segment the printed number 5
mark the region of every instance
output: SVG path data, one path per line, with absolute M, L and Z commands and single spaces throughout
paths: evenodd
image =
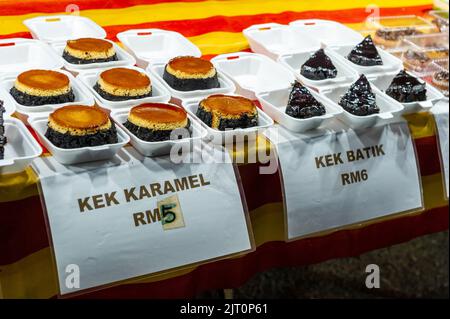
M 171 223 L 175 221 L 176 219 L 176 213 L 175 213 L 171 210 L 176 207 L 176 204 L 165 204 L 161 206 L 162 214 L 162 224 Z

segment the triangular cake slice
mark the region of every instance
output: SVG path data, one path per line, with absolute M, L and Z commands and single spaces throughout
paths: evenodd
M 347 59 L 356 64 L 362 66 L 369 66 L 382 65 L 383 62 L 373 41 L 370 35 L 369 35 L 363 39 L 363 41 L 356 45 L 347 56 Z
M 394 78 L 385 93 L 390 96 L 396 100 L 402 103 L 414 102 L 419 101 L 423 101 L 427 99 L 427 95 L 426 84 L 420 81 L 415 77 L 407 73 L 402 69 Z
M 305 77 L 312 80 L 322 80 L 330 78 L 335 78 L 337 75 L 337 70 L 329 57 L 325 53 L 323 49 L 319 49 L 319 50 L 312 54 L 310 58 L 302 65 L 300 73 Z
M 324 115 L 326 112 L 325 108 L 322 103 L 316 100 L 307 88 L 297 81 L 293 85 L 289 97 L 288 103 L 285 112 L 290 116 L 297 118 L 304 119 Z
M 376 97 L 371 88 L 370 84 L 365 76 L 361 75 L 359 79 L 351 85 L 347 92 L 341 97 L 339 104 L 347 111 L 355 115 L 364 116 L 380 112 L 380 111 L 376 103 Z

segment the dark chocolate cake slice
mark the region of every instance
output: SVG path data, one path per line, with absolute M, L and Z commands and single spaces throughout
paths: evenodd
M 325 53 L 323 49 L 320 49 L 313 54 L 312 54 L 310 58 L 302 65 L 300 73 L 307 78 L 313 80 L 321 80 L 331 78 L 335 78 L 337 75 L 337 69 L 333 64 L 331 60 Z
M 371 88 L 370 84 L 365 76 L 361 75 L 359 79 L 351 85 L 349 89 L 341 98 L 338 104 L 344 108 L 347 111 L 355 115 L 364 116 L 380 112 L 380 111 L 376 103 L 376 97 Z
M 410 75 L 403 70 L 401 70 L 394 78 L 385 93 L 390 96 L 396 100 L 402 103 L 414 102 L 419 101 L 423 101 L 427 99 L 427 94 L 426 85 L 424 82 L 420 82 L 416 77 Z
M 347 59 L 356 64 L 362 66 L 367 66 L 382 65 L 383 62 L 373 41 L 370 35 L 369 35 L 363 39 L 363 41 L 356 45 L 348 55 Z
M 296 81 L 293 85 L 289 97 L 288 103 L 286 109 L 286 114 L 295 118 L 299 118 L 303 119 L 318 116 L 324 115 L 326 112 L 325 108 L 320 102 L 316 100 L 306 87 Z
M 4 102 L 0 100 L 0 160 L 4 159 L 4 147 L 7 142 L 6 136 L 5 135 L 4 122 L 3 113 L 5 112 L 4 103 Z

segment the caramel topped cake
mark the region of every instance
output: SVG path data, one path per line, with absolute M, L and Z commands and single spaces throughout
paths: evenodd
M 163 78 L 171 88 L 181 91 L 206 90 L 204 89 L 218 88 L 220 85 L 218 79 L 216 70 L 211 62 L 203 59 L 191 56 L 182 56 L 171 59 L 167 64 L 164 71 Z
M 97 108 L 88 106 L 74 105 L 70 105 L 58 109 L 51 113 L 49 117 L 48 128 L 45 135 L 55 146 L 62 148 L 77 148 L 107 144 L 117 143 L 118 139 L 115 126 L 106 113 Z
M 180 137 L 189 137 L 190 135 L 189 131 L 190 123 L 185 110 L 175 105 L 159 103 L 145 103 L 132 108 L 124 125 L 132 133 L 142 140 L 149 142 L 162 141 L 172 139 L 179 139 Z M 174 132 L 177 134 L 172 134 Z
M 223 131 L 227 129 L 246 128 L 256 126 L 258 125 L 258 113 L 255 104 L 249 99 L 239 96 L 235 96 L 216 94 L 218 95 L 212 95 L 200 101 L 196 115 L 206 124 L 212 128 Z
M 10 91 L 11 94 L 19 104 L 30 106 L 35 106 L 49 104 L 58 104 L 62 103 L 73 102 L 75 99 L 72 89 L 70 85 L 70 80 L 67 75 L 56 71 L 46 70 L 31 70 L 22 73 L 17 77 L 14 86 Z
M 152 96 L 151 80 L 147 75 L 134 69 L 124 68 L 114 68 L 102 72 L 100 75 L 98 80 L 94 87 L 95 91 L 101 95 L 104 98 L 111 101 L 123 101 L 133 99 L 138 99 Z
M 70 63 L 75 64 L 85 64 L 107 62 L 114 61 L 118 60 L 113 44 L 108 41 L 100 39 L 90 38 L 81 38 L 74 40 L 68 40 L 65 48 L 63 54 L 63 58 Z

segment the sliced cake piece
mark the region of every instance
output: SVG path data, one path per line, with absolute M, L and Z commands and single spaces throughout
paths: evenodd
M 312 54 L 310 58 L 302 65 L 300 73 L 305 77 L 312 80 L 322 80 L 330 78 L 335 78 L 337 75 L 337 70 L 329 57 L 325 53 L 323 49 L 320 49 L 313 54 Z
M 303 119 L 318 116 L 324 115 L 326 112 L 325 107 L 320 102 L 315 99 L 308 89 L 297 81 L 293 85 L 289 97 L 288 104 L 286 108 L 286 114 L 295 118 L 299 118 Z
M 376 103 L 376 96 L 372 91 L 370 83 L 364 75 L 361 75 L 359 79 L 351 85 L 347 92 L 342 96 L 338 104 L 343 107 L 347 111 L 355 115 L 361 116 L 365 116 L 376 113 L 380 112 L 379 108 Z
M 425 82 L 421 82 L 415 77 L 407 73 L 402 69 L 394 78 L 385 93 L 390 96 L 396 100 L 402 103 L 414 102 L 419 101 L 423 101 L 427 99 L 427 94 L 426 86 Z
M 373 41 L 370 35 L 369 35 L 363 39 L 363 41 L 356 45 L 347 56 L 347 59 L 355 64 L 362 66 L 367 66 L 382 65 L 383 62 Z

